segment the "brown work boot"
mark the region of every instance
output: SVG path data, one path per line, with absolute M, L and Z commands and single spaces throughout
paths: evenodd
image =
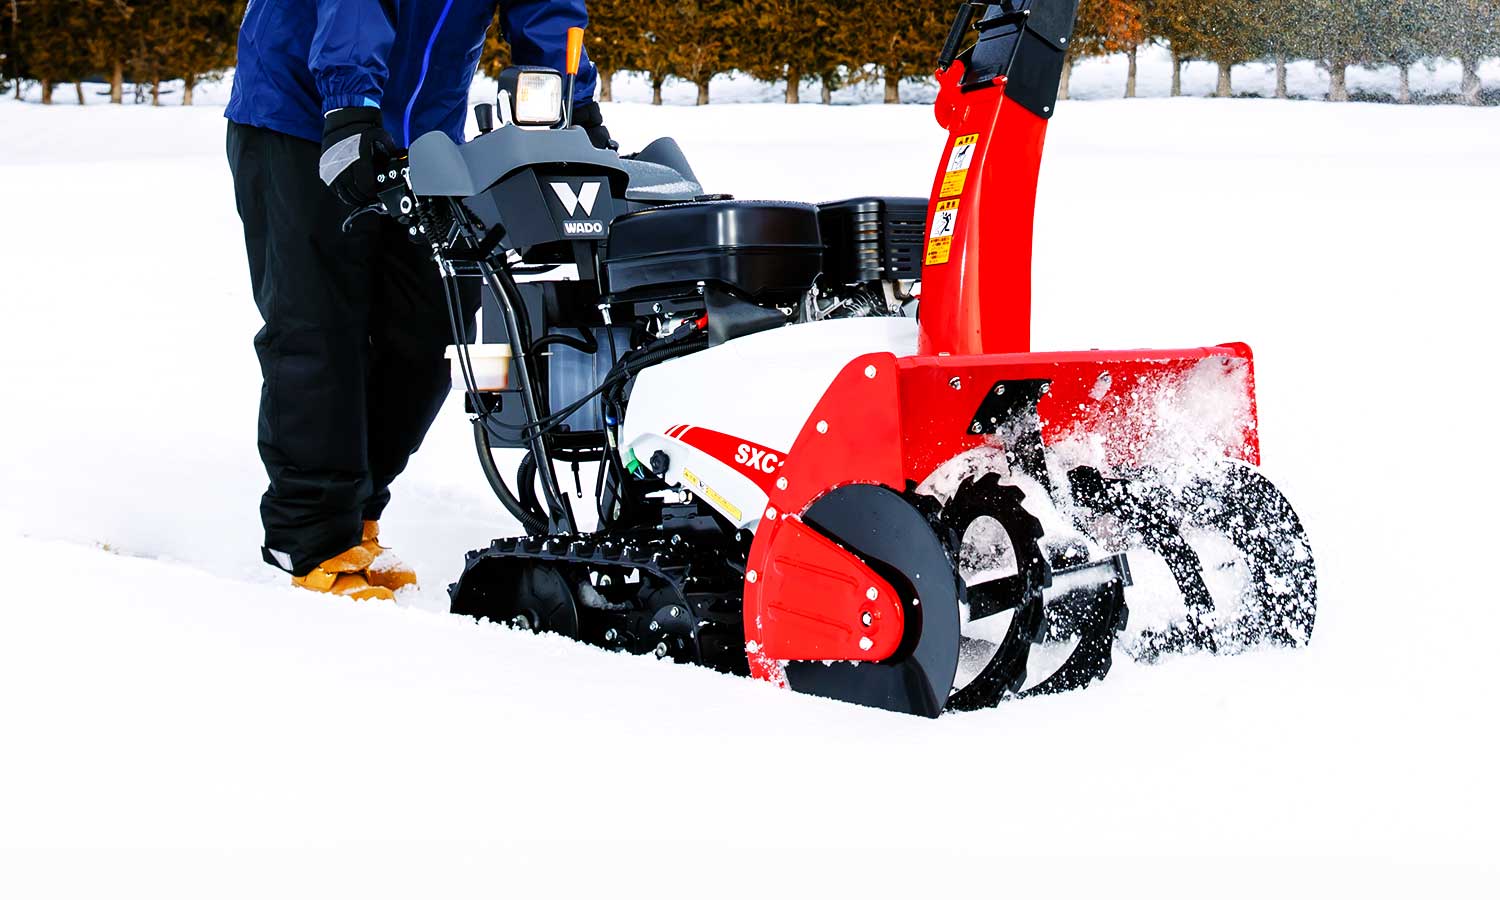
M 374 557 L 362 546 L 358 545 L 326 561 L 303 576 L 293 576 L 292 583 L 299 587 L 313 591 L 347 597 L 357 600 L 394 600 L 393 590 L 371 583 L 366 572 L 374 561 Z
M 362 548 L 372 555 L 374 561 L 368 566 L 367 577 L 370 583 L 395 592 L 407 587 L 415 587 L 417 583 L 416 573 L 397 556 L 378 542 L 379 534 L 379 521 L 365 521 L 363 525 Z

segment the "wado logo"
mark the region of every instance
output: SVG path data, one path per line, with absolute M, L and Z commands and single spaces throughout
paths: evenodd
M 575 192 L 572 186 L 564 182 L 559 183 L 555 182 L 549 184 L 567 211 L 570 216 L 577 215 L 579 208 L 582 207 L 584 215 L 592 215 L 602 185 L 597 182 L 584 183 L 580 191 Z
M 741 443 L 738 447 L 735 457 L 735 462 L 748 468 L 769 474 L 774 474 L 784 463 L 776 453 Z
M 565 182 L 552 182 L 550 186 L 563 205 L 569 216 L 577 216 L 581 211 L 584 216 L 592 215 L 596 206 L 601 188 L 600 182 L 585 182 L 576 193 L 571 185 Z M 570 219 L 563 222 L 563 232 L 569 236 L 602 236 L 605 228 L 603 221 L 584 219 Z

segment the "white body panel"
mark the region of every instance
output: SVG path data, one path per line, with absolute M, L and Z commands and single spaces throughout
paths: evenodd
M 735 465 L 667 435 L 675 426 L 691 426 L 719 432 L 786 454 L 833 379 L 853 358 L 880 351 L 908 357 L 917 351 L 917 322 L 905 317 L 839 319 L 778 328 L 729 341 L 720 346 L 650 368 L 639 375 L 629 401 L 621 442 L 644 465 L 660 450 L 671 460 L 664 480 L 698 495 L 738 526 L 753 529 L 765 510 L 766 493 Z

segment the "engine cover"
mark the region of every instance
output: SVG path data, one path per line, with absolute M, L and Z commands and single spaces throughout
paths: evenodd
M 629 214 L 614 220 L 604 264 L 610 291 L 617 294 L 705 282 L 723 285 L 745 298 L 771 305 L 795 305 L 812 286 L 821 271 L 823 250 L 817 208 L 807 204 L 787 202 L 712 201 L 671 205 Z

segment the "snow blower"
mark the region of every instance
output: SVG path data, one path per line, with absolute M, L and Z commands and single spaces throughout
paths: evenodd
M 823 204 L 747 201 L 706 193 L 676 143 L 662 138 L 631 157 L 595 148 L 562 108 L 572 70 L 508 69 L 496 104 L 476 109 L 481 135 L 463 146 L 436 132 L 415 141 L 380 205 L 432 248 L 451 295 L 455 384 L 465 391 L 480 463 L 497 497 L 525 531 L 470 552 L 451 594 L 451 612 L 765 680 L 792 690 L 925 717 L 1084 686 L 1108 673 L 1116 647 L 1135 658 L 1306 643 L 1314 627 L 1316 582 L 1309 542 L 1288 502 L 1260 472 L 1252 354 L 1243 343 L 1165 351 L 1030 353 L 1030 270 L 1035 187 L 1078 0 L 1010 0 L 961 4 L 939 61 L 936 117 L 949 135 L 930 198 L 869 197 Z M 479 342 L 466 333 L 458 294 L 482 282 L 487 312 Z M 581 528 L 570 495 L 584 496 L 579 466 L 595 466 L 592 527 Z M 514 488 L 497 467 L 496 450 L 522 451 Z

